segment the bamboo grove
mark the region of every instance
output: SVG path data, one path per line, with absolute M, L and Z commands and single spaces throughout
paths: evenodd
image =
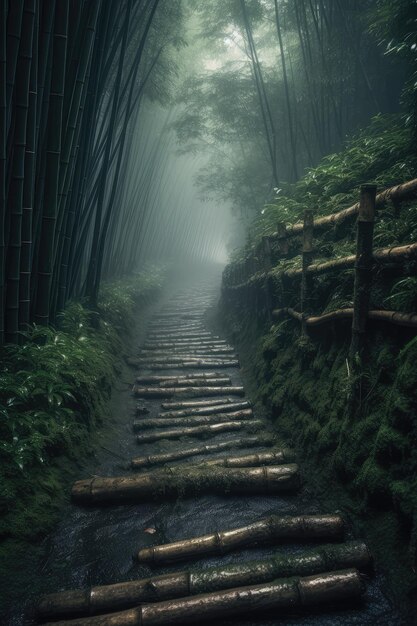
M 135 204 L 140 209 L 123 215 L 121 199 L 126 181 L 126 163 L 132 152 L 132 125 L 138 121 L 146 91 L 162 92 L 169 73 L 164 57 L 178 31 L 170 28 L 175 13 L 179 24 L 179 2 L 167 3 L 162 0 L 94 0 L 1 0 L 1 80 L 0 151 L 0 341 L 16 342 L 31 323 L 46 325 L 54 321 L 69 299 L 79 295 L 88 298 L 92 308 L 97 307 L 99 288 L 103 273 L 129 271 L 135 261 L 134 246 L 145 218 L 140 199 L 148 192 L 145 183 L 135 190 Z M 126 245 L 126 234 L 133 235 Z
M 249 218 L 259 206 L 260 199 L 268 202 L 273 196 L 273 189 L 282 188 L 303 176 L 306 168 L 314 167 L 326 155 L 339 150 L 347 138 L 368 123 L 372 115 L 397 113 L 399 97 L 406 80 L 412 86 L 410 67 L 414 68 L 414 55 L 406 41 L 413 41 L 413 10 L 410 3 L 400 0 L 391 3 L 384 0 L 359 2 L 355 0 L 221 0 L 208 3 L 195 2 L 201 21 L 201 36 L 216 56 L 218 63 L 186 77 L 183 91 L 184 112 L 177 124 L 180 137 L 196 151 L 206 145 L 212 147 L 212 159 L 200 176 L 201 185 L 209 193 L 233 203 L 237 210 L 246 210 Z M 397 51 L 398 37 L 401 43 L 401 55 Z

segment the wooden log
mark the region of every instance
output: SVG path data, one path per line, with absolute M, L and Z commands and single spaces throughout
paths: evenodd
M 146 604 L 125 611 L 102 616 L 79 618 L 69 621 L 55 622 L 55 626 L 160 626 L 179 624 L 192 624 L 230 617 L 245 616 L 248 612 L 258 615 L 265 611 L 280 611 L 283 618 L 291 608 L 305 607 L 356 599 L 364 594 L 364 584 L 357 569 L 348 569 L 343 571 L 328 572 L 306 577 L 295 577 L 256 585 L 252 585 Z
M 182 466 L 180 472 L 171 466 L 167 472 L 163 469 L 150 473 L 144 473 L 137 476 L 102 478 L 95 478 L 77 481 L 73 486 L 71 492 L 73 501 L 82 505 L 95 505 L 116 504 L 128 502 L 141 502 L 148 499 L 162 499 L 206 493 L 229 495 L 244 494 L 278 493 L 293 492 L 298 489 L 300 481 L 297 464 L 289 464 L 270 467 L 254 468 L 220 468 L 216 467 L 204 468 Z
M 405 183 L 387 189 L 377 195 L 375 201 L 375 208 L 381 208 L 390 201 L 403 202 L 415 198 L 417 194 L 417 178 Z M 353 218 L 359 213 L 360 204 L 359 202 L 348 208 L 338 212 L 315 220 L 315 229 L 323 229 L 343 223 L 345 220 Z M 303 228 L 303 223 L 297 223 L 287 227 L 287 236 L 297 236 L 302 234 Z M 270 239 L 278 238 L 278 234 L 272 234 Z
M 217 357 L 217 355 L 227 355 L 227 358 L 236 358 L 235 350 L 232 348 L 207 348 L 203 346 L 195 349 L 191 348 L 171 348 L 159 350 L 149 349 L 139 349 L 139 356 L 142 358 L 163 359 L 167 358 L 171 360 L 172 357 L 191 358 L 199 357 L 200 358 L 213 358 L 213 356 Z
M 221 376 L 219 373 L 213 372 L 196 372 L 182 375 L 157 375 L 141 376 L 136 378 L 136 383 L 141 384 L 158 384 L 161 382 L 167 382 L 171 380 L 180 380 L 199 379 L 203 380 L 217 378 Z
M 197 387 L 202 386 L 219 387 L 224 385 L 229 386 L 231 385 L 231 381 L 230 377 L 219 377 L 217 378 L 207 378 L 203 379 L 193 378 L 186 380 L 180 378 L 167 381 L 162 381 L 158 384 L 160 388 L 173 387 L 179 386 L 180 387 Z
M 369 308 L 372 279 L 373 255 L 373 238 L 375 211 L 376 185 L 362 185 L 361 190 L 361 195 L 357 225 L 357 244 L 355 267 L 355 277 L 353 302 L 352 335 L 349 353 L 352 368 L 358 370 L 358 363 L 362 360 L 365 341 L 365 331 Z
M 221 340 L 216 341 L 212 340 L 178 340 L 169 341 L 160 340 L 156 341 L 146 341 L 142 348 L 147 349 L 151 349 L 156 348 L 160 349 L 186 347 L 194 348 L 202 346 L 215 347 L 231 347 L 225 341 Z
M 267 465 L 277 465 L 283 463 L 289 463 L 295 461 L 295 453 L 289 449 L 285 448 L 283 449 L 275 449 L 270 451 L 244 455 L 207 460 L 203 462 L 208 465 L 215 465 L 227 467 L 253 467 Z
M 97 586 L 84 590 L 73 590 L 50 594 L 41 598 L 36 608 L 37 617 L 41 620 L 93 615 L 130 608 L 146 602 L 154 602 L 217 591 L 234 587 L 265 583 L 280 578 L 296 576 L 305 576 L 348 568 L 356 568 L 362 572 L 369 572 L 372 560 L 368 548 L 364 542 L 351 541 L 340 545 L 326 545 L 316 549 L 310 549 L 300 554 L 283 555 L 279 553 L 267 559 L 231 564 L 199 570 L 188 570 L 142 579 L 101 586 Z
M 162 420 L 158 418 L 135 420 L 133 423 L 133 431 L 140 431 L 146 429 L 172 427 L 178 427 L 182 428 L 190 426 L 195 426 L 203 424 L 207 424 L 220 423 L 230 421 L 252 419 L 253 415 L 252 408 L 239 411 L 216 415 L 200 415 L 194 416 L 169 418 Z
M 173 332 L 171 331 L 163 331 L 155 333 L 148 333 L 147 340 L 152 341 L 168 341 L 185 340 L 183 341 L 192 340 L 208 339 L 216 340 L 220 340 L 220 337 L 214 335 L 208 331 L 193 332 L 193 331 L 188 332 L 182 331 Z
M 343 539 L 345 530 L 343 519 L 338 515 L 277 516 L 273 515 L 246 526 L 192 538 L 141 549 L 137 556 L 139 562 L 152 564 L 199 558 L 203 556 L 222 554 L 238 550 L 260 546 L 271 545 L 285 541 L 339 541 Z
M 164 410 L 177 409 L 185 409 L 209 407 L 233 403 L 237 402 L 235 398 L 225 398 L 215 399 L 193 400 L 185 400 L 181 401 L 165 402 L 160 405 Z
M 170 452 L 134 458 L 131 462 L 132 469 L 139 469 L 155 465 L 162 465 L 174 461 L 180 460 L 194 456 L 201 455 L 211 454 L 234 448 L 249 448 L 259 446 L 270 446 L 274 445 L 275 441 L 273 437 L 264 435 L 244 437 L 238 439 L 232 439 L 214 444 L 201 445 L 190 448 L 183 448 Z
M 132 367 L 139 369 L 156 370 L 163 370 L 194 369 L 202 369 L 239 368 L 239 360 L 216 361 L 218 360 L 198 360 L 186 361 L 175 363 L 156 363 L 140 360 L 142 359 L 135 359 L 129 358 L 126 362 Z
M 206 406 L 194 408 L 186 408 L 181 410 L 171 411 L 167 411 L 159 414 L 158 418 L 163 420 L 173 418 L 203 415 L 208 415 L 226 413 L 247 409 L 251 407 L 251 403 L 246 401 L 242 402 L 230 402 L 223 404 L 219 404 L 215 406 Z
M 374 310 L 368 311 L 368 319 L 387 322 L 407 327 L 413 328 L 417 328 L 417 314 L 405 314 L 394 311 Z M 318 326 L 329 322 L 333 322 L 340 319 L 352 319 L 353 315 L 353 308 L 340 309 L 318 316 L 312 316 L 306 319 L 307 326 Z M 273 316 L 276 320 L 283 314 L 290 315 L 301 322 L 301 314 L 289 308 L 284 309 L 278 309 L 273 312 Z
M 215 436 L 220 433 L 239 430 L 246 428 L 252 431 L 260 430 L 265 424 L 260 420 L 237 420 L 219 423 L 196 426 L 185 427 L 138 435 L 136 439 L 138 443 L 149 443 L 166 439 L 178 439 L 187 436 L 193 437 L 210 436 Z
M 134 392 L 135 396 L 145 398 L 169 398 L 175 396 L 186 396 L 190 397 L 201 396 L 232 395 L 243 396 L 245 392 L 243 387 L 231 386 L 221 386 L 217 387 L 201 386 L 194 386 L 192 387 L 149 387 L 145 388 L 141 387 L 134 387 Z
M 148 355 L 145 357 L 137 359 L 141 363 L 151 363 L 156 364 L 165 363 L 174 364 L 193 361 L 197 362 L 206 361 L 210 362 L 215 360 L 219 362 L 237 359 L 237 355 L 226 355 L 228 356 L 205 354 L 178 354 L 180 355 L 165 353 L 164 354 Z
M 403 262 L 409 260 L 417 259 L 417 244 L 409 244 L 402 246 L 396 246 L 375 250 L 373 254 L 374 261 L 380 264 L 392 262 Z M 307 269 L 307 274 L 318 275 L 331 271 L 353 268 L 356 260 L 356 254 L 344 257 L 310 265 Z M 301 276 L 303 269 L 290 269 L 280 274 L 286 278 L 295 278 Z

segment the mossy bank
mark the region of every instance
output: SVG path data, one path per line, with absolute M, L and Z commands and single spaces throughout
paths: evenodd
M 276 263 L 267 301 L 262 280 L 254 280 L 242 289 L 229 288 L 230 277 L 253 252 L 254 246 L 263 234 L 268 234 L 275 221 L 297 221 L 302 207 L 316 206 L 317 216 L 348 206 L 359 193 L 357 184 L 377 180 L 381 187 L 402 182 L 410 176 L 414 154 L 401 129 L 401 121 L 397 119 L 389 131 L 376 135 L 377 120 L 340 154 L 328 157 L 300 182 L 286 190 L 256 221 L 247 244 L 225 270 L 221 312 L 238 352 L 256 401 L 265 406 L 284 442 L 297 450 L 308 488 L 346 515 L 359 535 L 368 539 L 380 571 L 387 575 L 389 593 L 408 611 L 415 611 L 417 600 L 416 553 L 417 531 L 417 456 L 415 446 L 417 438 L 417 339 L 413 330 L 374 322 L 368 324 L 366 353 L 359 387 L 355 387 L 348 358 L 352 322 L 343 320 L 311 330 L 302 337 L 299 321 L 284 316 L 275 322 L 269 318 L 270 307 L 298 307 L 299 283 L 280 280 L 280 270 L 299 266 L 300 258 L 291 249 L 285 259 Z M 415 267 L 404 264 L 377 269 L 374 275 L 370 306 L 409 312 L 417 311 L 417 287 Z M 334 270 L 316 279 L 310 304 L 313 315 L 352 305 L 354 272 Z M 377 218 L 376 233 L 378 245 L 406 244 L 417 240 L 417 213 L 414 202 L 407 202 L 395 216 L 393 207 L 389 207 Z M 326 260 L 354 252 L 355 229 L 349 228 L 331 232 L 316 242 L 316 257 Z M 371 161 L 361 160 L 361 148 L 364 144 L 374 148 Z
M 11 567 L 47 534 L 59 519 L 62 509 L 69 497 L 69 486 L 83 461 L 94 453 L 95 436 L 99 429 L 105 429 L 109 414 L 109 400 L 113 386 L 121 370 L 121 360 L 129 351 L 129 339 L 139 320 L 145 319 L 147 307 L 159 296 L 164 280 L 164 271 L 150 267 L 147 272 L 135 275 L 125 280 L 103 286 L 99 306 L 99 314 L 91 312 L 82 302 L 72 302 L 59 317 L 55 328 L 34 327 L 30 329 L 19 346 L 9 345 L 2 349 L 2 371 L 0 377 L 0 502 L 1 514 L 0 529 L 1 595 L 7 592 L 6 580 Z

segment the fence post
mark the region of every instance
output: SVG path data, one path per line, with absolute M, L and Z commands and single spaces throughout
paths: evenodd
M 263 267 L 266 271 L 270 270 L 272 265 L 271 258 L 271 249 L 270 240 L 269 236 L 262 236 L 262 241 L 263 263 Z
M 283 222 L 279 222 L 277 225 L 278 241 L 279 245 L 279 249 L 281 256 L 287 256 L 289 251 L 289 248 L 285 224 Z
M 304 213 L 303 236 L 302 259 L 301 297 L 302 329 L 302 335 L 306 335 L 307 332 L 306 319 L 310 313 L 311 288 L 312 278 L 308 276 L 307 271 L 308 266 L 312 263 L 313 257 L 314 221 L 314 214 L 312 210 L 306 210 Z
M 373 237 L 375 213 L 376 185 L 367 185 L 361 186 L 361 190 L 357 228 L 355 272 L 354 284 L 352 334 L 349 356 L 353 372 L 361 364 L 365 340 L 365 333 L 370 301 L 370 293 L 372 282 L 373 254 Z

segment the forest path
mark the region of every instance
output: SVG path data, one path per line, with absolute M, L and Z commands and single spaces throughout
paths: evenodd
M 129 417 L 122 438 L 130 431 L 127 453 L 133 457 L 128 469 L 117 462 L 73 487 L 73 520 L 62 526 L 49 559 L 64 558 L 58 589 L 80 587 L 80 591 L 55 593 L 44 597 L 40 605 L 42 621 L 72 619 L 69 623 L 78 625 L 113 626 L 199 623 L 216 619 L 219 626 L 230 624 L 233 616 L 241 626 L 260 625 L 341 626 L 396 625 L 400 623 L 383 594 L 378 577 L 358 576 L 354 568 L 366 573 L 369 556 L 363 542 L 355 542 L 335 511 L 323 511 L 309 495 L 291 453 L 280 445 L 266 420 L 256 415 L 242 388 L 238 358 L 225 340 L 212 332 L 206 321 L 206 310 L 216 301 L 217 285 L 210 280 L 188 287 L 171 298 L 153 317 L 138 355 L 129 361 L 136 374 L 134 389 L 136 417 L 133 426 Z M 359 579 L 366 580 L 366 592 L 361 595 Z M 293 574 L 291 581 L 279 580 Z

